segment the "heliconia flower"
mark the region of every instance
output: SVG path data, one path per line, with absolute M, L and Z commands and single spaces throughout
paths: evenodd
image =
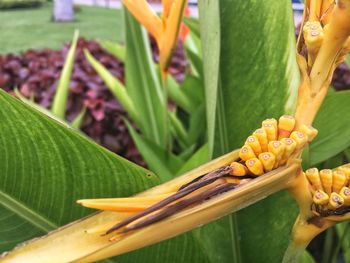
M 308 136 L 297 129 L 295 125 L 296 121 L 293 116 L 284 115 L 278 121 L 274 119 L 268 119 L 262 122 L 262 127 L 249 136 L 238 153 L 239 158 L 230 163 L 208 173 L 198 176 L 185 184 L 162 195 L 158 195 L 143 199 L 142 197 L 128 198 L 107 199 L 79 200 L 78 203 L 84 206 L 104 210 L 124 212 L 127 206 L 130 211 L 138 211 L 138 212 L 117 223 L 112 227 L 105 229 L 105 234 L 115 233 L 114 241 L 119 235 L 144 227 L 168 217 L 184 209 L 188 206 L 202 201 L 209 196 L 214 196 L 224 191 L 232 190 L 262 175 L 287 164 L 291 158 L 298 158 L 302 149 L 315 135 L 315 129 L 311 127 L 304 127 L 312 137 L 308 141 Z M 259 138 L 264 138 L 263 142 L 264 146 L 260 143 Z M 271 135 L 269 140 L 266 135 L 270 133 Z M 268 150 L 263 153 L 263 148 Z M 277 138 L 283 138 L 278 141 Z M 290 137 L 286 137 L 289 133 Z
M 160 58 L 159 63 L 163 79 L 166 78 L 168 68 L 170 61 L 179 33 L 185 8 L 187 5 L 187 0 L 162 0 L 163 8 L 163 12 L 160 18 L 155 12 L 154 12 L 146 0 L 123 0 L 123 3 L 126 7 L 134 16 L 147 30 L 155 39 L 160 53 Z
M 59 229 L 42 238 L 33 241 L 12 251 L 4 256 L 5 262 L 13 260 L 20 262 L 22 260 L 35 262 L 38 256 L 44 256 L 48 261 L 64 251 L 70 251 L 65 254 L 64 260 L 68 262 L 76 261 L 91 262 L 122 254 L 163 240 L 185 232 L 242 208 L 258 200 L 262 197 L 286 188 L 293 188 L 295 180 L 302 180 L 300 190 L 293 192 L 306 197 L 305 209 L 313 216 L 317 216 L 318 210 L 310 211 L 314 196 L 317 204 L 340 211 L 348 201 L 349 191 L 345 188 L 343 172 L 335 173 L 332 183 L 332 193 L 327 193 L 324 186 L 329 184 L 320 175 L 314 188 L 307 180 L 304 173 L 300 173 L 301 169 L 299 156 L 303 147 L 309 142 L 307 135 L 303 133 L 303 142 L 284 137 L 291 126 L 285 125 L 285 121 L 292 123 L 295 117 L 283 116 L 281 125 L 276 119 L 269 119 L 264 121 L 261 128 L 256 130 L 245 142 L 242 148 L 221 157 L 170 181 L 132 197 L 122 198 L 92 199 L 79 200 L 78 203 L 86 207 L 103 210 L 102 212 Z M 300 132 L 295 124 L 290 136 L 295 132 Z M 278 140 L 280 130 L 283 134 L 284 139 Z M 333 193 L 333 189 L 341 188 L 340 192 Z M 56 246 L 55 240 L 60 240 L 60 246 Z M 268 139 L 268 134 L 273 135 Z

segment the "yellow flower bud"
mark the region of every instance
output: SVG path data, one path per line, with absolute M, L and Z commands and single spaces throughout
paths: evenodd
M 311 22 L 309 21 L 307 22 L 306 22 L 303 28 L 303 32 L 305 43 L 307 47 L 308 51 L 313 53 L 317 52 L 320 47 L 322 43 L 324 38 L 324 34 L 323 29 L 319 21 L 315 21 Z
M 320 177 L 319 172 L 317 168 L 312 168 L 305 171 L 306 176 L 311 185 L 313 186 L 314 190 L 323 190 L 323 188 Z
M 264 168 L 264 171 L 267 172 L 271 171 L 275 165 L 276 159 L 274 154 L 270 152 L 264 152 L 260 154 L 259 155 L 259 159 L 261 162 Z
M 290 136 L 290 138 L 294 140 L 296 143 L 296 150 L 299 150 L 303 148 L 307 142 L 308 140 L 307 136 L 302 132 L 298 131 L 293 131 Z
M 241 149 L 239 153 L 239 156 L 242 160 L 247 161 L 249 159 L 254 158 L 257 156 L 254 153 L 253 149 L 248 145 L 244 145 Z
M 259 141 L 257 137 L 258 136 L 253 135 L 251 136 L 249 136 L 246 141 L 246 145 L 249 145 L 253 150 L 255 154 L 256 155 L 260 154 L 262 151 Z
M 263 174 L 264 172 L 263 166 L 259 159 L 255 158 L 254 158 L 247 160 L 246 163 L 245 163 L 250 172 L 254 175 L 258 176 Z
M 262 123 L 262 127 L 263 126 L 266 124 L 270 124 L 274 126 L 275 130 L 277 130 L 278 126 L 277 120 L 273 118 L 267 118 L 269 119 L 265 119 Z
M 320 177 L 324 191 L 329 195 L 332 193 L 332 189 L 333 179 L 332 170 L 328 169 L 324 169 L 319 172 L 320 176 Z
M 343 187 L 340 191 L 339 195 L 344 199 L 345 206 L 346 205 L 350 205 L 350 188 L 346 187 Z
M 232 169 L 231 173 L 230 174 L 234 176 L 243 176 L 247 174 L 248 173 L 248 169 L 242 164 L 238 162 L 232 162 L 230 165 L 230 166 Z
M 289 138 L 284 138 L 280 141 L 285 145 L 285 150 L 282 158 L 280 162 L 282 165 L 286 163 L 291 155 L 292 155 L 295 150 L 296 146 L 296 142 L 293 139 Z
M 347 180 L 346 185 L 350 180 L 350 167 L 342 166 L 340 167 L 338 167 L 337 170 L 340 170 L 344 172 L 347 178 Z
M 292 116 L 288 115 L 284 115 L 280 117 L 278 124 L 278 140 L 280 140 L 283 138 L 288 138 L 293 130 L 295 126 L 295 118 Z
M 266 133 L 267 133 L 267 137 L 268 141 L 276 140 L 277 138 L 277 121 L 275 119 L 268 119 L 264 121 L 263 120 L 262 128 L 265 129 Z M 276 121 L 276 123 L 274 122 Z
M 276 162 L 275 163 L 274 168 L 278 167 L 279 162 L 281 161 L 285 150 L 285 146 L 282 142 L 278 141 L 270 141 L 268 145 L 268 151 L 274 154 L 276 158 Z
M 317 135 L 318 134 L 318 130 L 311 126 L 308 126 L 304 124 L 299 127 L 299 131 L 300 131 L 306 135 L 307 135 L 308 139 L 308 142 L 312 141 Z
M 262 151 L 265 152 L 269 149 L 267 148 L 268 142 L 268 140 L 266 130 L 262 128 L 258 129 L 252 134 L 254 135 L 258 138 L 261 148 Z
M 334 192 L 332 193 L 331 194 L 329 200 L 329 208 L 334 209 L 336 209 L 344 205 L 344 199 L 338 194 Z
M 329 200 L 329 196 L 325 192 L 321 190 L 317 190 L 314 194 L 313 198 L 313 202 L 318 205 L 324 205 L 328 204 Z
M 337 170 L 333 172 L 333 179 L 332 177 L 333 183 L 332 190 L 337 193 L 346 185 L 346 181 L 347 181 L 346 175 L 343 171 L 339 170 Z

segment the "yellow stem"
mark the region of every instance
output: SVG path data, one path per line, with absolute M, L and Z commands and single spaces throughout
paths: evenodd
M 328 24 L 330 20 L 331 15 L 334 5 L 334 0 L 323 0 L 322 2 L 321 13 L 320 22 L 324 25 Z
M 309 218 L 302 216 L 304 215 L 299 215 L 294 225 L 292 233 L 292 238 L 283 260 L 283 263 L 298 263 L 301 255 L 312 239 L 316 236 L 330 227 L 334 225 L 334 223 L 329 221 L 322 218 Z
M 298 125 L 304 124 L 311 125 L 327 93 L 335 67 L 336 67 L 339 62 L 339 58 L 344 50 L 344 47 L 350 34 L 350 0 L 339 0 L 333 10 L 330 22 L 324 29 L 324 35 L 323 42 L 312 67 L 310 74 L 309 74 L 307 65 L 305 59 L 299 55 L 298 58 L 298 62 L 302 75 L 302 82 L 299 90 L 298 103 L 295 115 Z M 299 45 L 298 50 L 301 50 Z
M 322 87 L 329 86 L 329 82 L 328 84 L 327 81 L 333 73 L 335 66 L 334 67 L 335 62 L 345 43 L 347 39 L 350 34 L 350 0 L 340 0 L 335 7 L 329 24 L 325 30 L 323 43 L 320 49 L 310 74 L 311 86 L 311 94 L 314 95 L 320 91 Z
M 320 16 L 321 6 L 321 1 L 319 0 L 310 0 L 310 9 L 309 7 L 310 12 L 309 17 L 309 21 L 318 21 Z

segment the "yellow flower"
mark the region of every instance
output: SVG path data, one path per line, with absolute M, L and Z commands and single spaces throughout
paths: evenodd
M 145 0 L 123 0 L 123 3 L 126 7 L 134 16 L 147 30 L 155 39 L 160 53 L 160 69 L 164 80 L 166 77 L 169 64 L 177 39 L 185 7 L 187 3 L 187 0 L 163 0 L 163 12 L 161 17 L 159 17 Z

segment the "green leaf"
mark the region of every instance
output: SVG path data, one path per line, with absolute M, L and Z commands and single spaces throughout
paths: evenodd
M 273 117 L 277 118 L 284 113 L 294 113 L 298 86 L 300 81 L 299 72 L 295 56 L 295 41 L 293 20 L 291 4 L 289 0 L 277 1 L 270 0 L 264 1 L 226 1 L 200 1 L 201 32 L 206 94 L 206 105 L 208 125 L 209 152 L 216 156 L 220 155 L 242 145 L 246 137 L 261 125 L 262 120 Z M 288 244 L 289 235 L 296 211 L 291 198 L 283 191 L 270 197 L 265 200 L 224 219 L 229 237 L 230 246 L 226 249 L 217 248 L 215 235 L 210 236 L 214 248 L 222 250 L 220 262 L 281 262 L 285 250 Z
M 74 119 L 71 123 L 71 126 L 76 129 L 80 129 L 81 126 L 85 116 L 86 112 L 86 107 L 84 107 Z
M 206 100 L 206 109 L 207 113 L 206 115 L 208 124 L 209 150 L 209 154 L 213 153 L 214 142 L 215 122 L 217 102 L 217 96 L 219 79 L 220 49 L 220 12 L 219 1 L 199 1 L 200 26 L 203 54 L 208 57 L 203 60 L 204 76 Z
M 56 90 L 53 101 L 51 110 L 53 114 L 60 118 L 64 119 L 65 117 L 66 107 L 68 96 L 69 89 L 69 85 L 73 69 L 74 63 L 74 59 L 76 47 L 79 35 L 79 31 L 75 31 L 72 43 L 65 60 L 64 66 L 61 73 Z
M 206 124 L 206 120 L 203 120 L 203 116 L 205 115 L 205 106 L 203 102 L 202 103 L 198 105 L 197 109 L 193 112 L 192 112 L 190 120 L 188 135 L 188 141 L 192 144 L 198 142 L 201 138 L 206 136 L 207 127 Z M 209 157 L 209 153 L 208 151 L 208 155 Z
M 350 91 L 343 91 L 341 92 L 330 92 L 326 98 L 317 116 L 313 125 L 319 132 L 317 136 L 311 144 L 310 147 L 310 160 L 312 166 L 326 160 L 333 156 L 334 156 L 341 152 L 350 146 L 350 127 L 345 117 L 350 113 Z
M 304 251 L 304 252 L 301 257 L 300 259 L 300 263 L 316 263 L 315 259 L 312 256 L 308 251 Z
M 134 104 L 122 83 L 115 77 L 105 68 L 103 64 L 96 60 L 86 48 L 84 51 L 85 56 L 91 65 L 102 79 L 111 92 L 118 100 L 131 117 L 135 123 L 140 124 L 139 115 L 137 112 Z
M 148 171 L 122 158 L 99 146 L 75 130 L 63 125 L 42 113 L 26 105 L 0 90 L 0 173 L 0 252 L 10 249 L 18 243 L 43 234 L 61 225 L 66 224 L 92 212 L 75 204 L 76 199 L 89 198 L 127 196 L 159 183 L 159 178 Z
M 184 21 L 186 25 L 190 28 L 190 32 L 186 38 L 184 44 L 185 49 L 187 57 L 190 63 L 192 71 L 192 75 L 193 74 L 202 78 L 203 78 L 202 52 L 202 50 L 200 40 L 200 28 L 198 19 L 184 17 Z
M 200 28 L 198 19 L 191 17 L 184 17 L 183 20 L 185 24 L 189 27 L 190 31 L 194 33 L 197 37 L 200 37 Z
M 350 228 L 350 223 L 348 222 L 342 222 L 344 223 L 337 224 L 335 228 L 336 228 L 336 232 L 340 241 L 339 244 L 341 246 L 344 259 L 344 261 L 345 263 L 349 263 L 350 261 L 350 234 L 349 236 Z
M 169 125 L 167 117 L 167 103 L 165 94 L 161 86 L 151 55 L 150 47 L 147 33 L 139 24 L 127 10 L 125 10 L 125 24 L 127 29 L 125 38 L 126 40 L 125 77 L 125 84 L 128 94 L 134 103 L 140 118 L 140 123 L 139 127 L 143 135 L 163 148 L 169 146 Z
M 129 122 L 125 120 L 128 130 L 134 141 L 139 151 L 149 167 L 150 167 L 152 171 L 156 172 L 162 180 L 163 182 L 169 180 L 173 178 L 177 170 L 183 165 L 183 161 L 171 153 L 167 151 L 148 139 L 143 137 L 139 134 L 136 131 Z
M 177 175 L 181 175 L 190 170 L 200 166 L 201 165 L 209 161 L 208 156 L 208 146 L 209 145 L 205 144 L 193 154 L 191 158 L 177 171 Z
M 60 123 L 65 126 L 70 127 L 70 125 L 64 120 L 55 116 L 52 112 L 38 104 L 37 104 L 33 101 L 28 99 L 22 95 L 18 89 L 15 89 L 14 91 L 16 95 L 17 98 L 19 99 L 24 103 L 38 111 L 42 112 L 44 114 Z
M 200 79 L 194 76 L 187 75 L 184 81 L 181 85 L 177 84 L 175 80 L 171 76 L 168 80 L 168 84 L 167 87 L 169 92 L 169 96 L 174 102 L 188 113 L 190 114 L 194 112 L 198 107 L 198 105 L 202 103 L 204 99 L 204 93 L 203 84 Z
M 187 112 L 190 113 L 191 111 L 192 104 L 190 100 L 183 91 L 178 83 L 170 76 L 169 75 L 167 82 L 167 87 L 169 95 L 169 96 L 176 104 L 176 105 L 180 107 Z
M 188 134 L 183 124 L 180 120 L 176 115 L 176 112 L 169 112 L 169 115 L 171 126 L 170 128 L 173 134 L 173 138 L 177 140 L 179 143 L 182 149 L 187 149 L 190 144 L 188 140 Z
M 190 34 L 187 38 L 184 45 L 187 57 L 189 61 L 191 66 L 191 70 L 192 74 L 201 78 L 202 80 L 203 76 L 203 64 L 201 52 L 200 39 L 195 37 L 191 32 Z
M 104 40 L 103 41 L 99 41 L 99 43 L 102 47 L 104 49 L 109 53 L 115 57 L 117 59 L 122 62 L 125 62 L 125 56 L 126 48 L 124 45 L 110 41 Z

